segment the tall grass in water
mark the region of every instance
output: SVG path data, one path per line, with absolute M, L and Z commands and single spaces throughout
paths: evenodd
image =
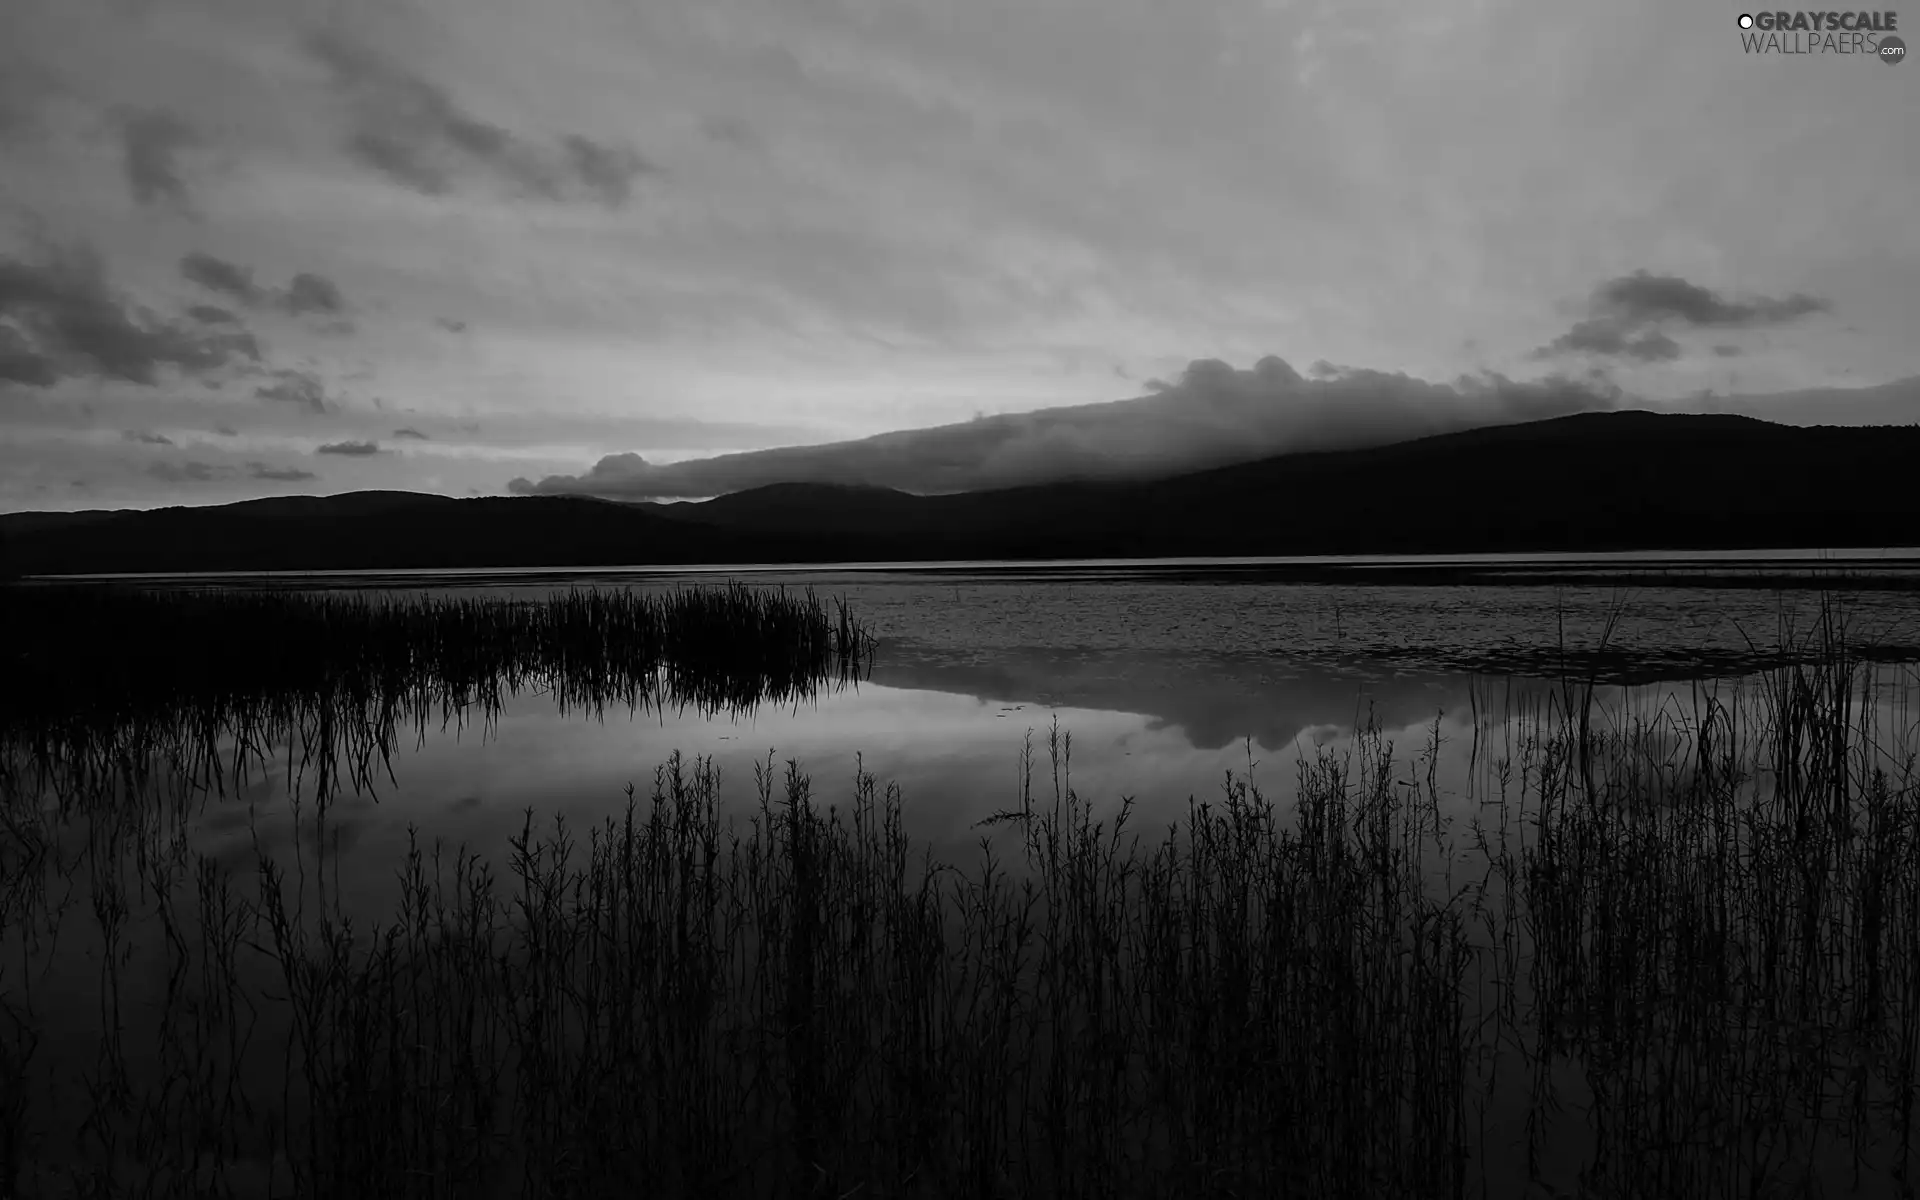
M 0 588 L 0 615 L 12 629 L 33 631 L 9 664 L 24 686 L 0 699 L 0 726 L 45 723 L 53 715 L 80 720 L 110 720 L 156 708 L 169 711 L 198 702 L 232 702 L 305 690 L 407 692 L 423 687 L 454 698 L 497 680 L 516 681 L 556 671 L 573 679 L 597 675 L 614 688 L 645 688 L 661 668 L 697 677 L 697 692 L 724 706 L 740 688 L 758 696 L 853 668 L 870 654 L 874 640 L 839 603 L 831 611 L 812 593 L 757 590 L 736 583 L 723 588 L 686 588 L 659 594 L 578 589 L 531 602 L 439 596 L 384 597 L 286 592 L 152 590 L 57 585 Z
M 220 590 L 173 591 L 52 585 L 0 587 L 0 626 L 33 634 L 19 641 L 0 700 L 0 786 L 18 792 L 32 783 L 65 794 L 99 793 L 116 775 L 126 791 L 146 787 L 155 761 L 204 789 L 222 792 L 248 756 L 278 741 L 312 746 L 325 780 L 344 755 L 356 787 L 368 787 L 398 724 L 413 723 L 422 738 L 435 711 L 445 725 L 475 707 L 491 718 L 507 696 L 529 689 L 550 690 L 562 711 L 691 707 L 710 714 L 809 697 L 822 685 L 857 678 L 870 667 L 876 639 L 838 602 L 830 608 L 814 596 L 733 585 L 653 594 L 578 589 L 535 602 L 425 596 L 373 599 L 352 595 Z M 231 753 L 224 765 L 215 755 L 223 744 Z
M 403 900 L 391 923 L 357 928 L 261 856 L 251 900 L 207 861 L 149 855 L 126 881 L 103 869 L 92 885 L 105 944 L 124 943 L 135 894 L 153 895 L 168 986 L 151 1012 L 103 1011 L 85 1115 L 58 1132 L 16 1117 L 12 1172 L 26 1194 L 54 1193 L 50 1178 L 151 1195 L 1408 1196 L 1747 1196 L 1899 1193 L 1911 1161 L 1920 1036 L 1920 875 L 1912 753 L 1865 737 L 1860 677 L 1838 643 L 1811 662 L 1767 673 L 1758 703 L 1707 699 L 1684 727 L 1597 724 L 1563 708 L 1535 714 L 1475 766 L 1476 806 L 1463 829 L 1437 785 L 1438 737 L 1409 757 L 1366 728 L 1350 754 L 1306 759 L 1290 816 L 1241 777 L 1157 839 L 1133 831 L 1129 805 L 1104 822 L 1072 787 L 1072 740 L 1054 731 L 1037 778 L 1030 749 L 1014 804 L 988 821 L 1017 835 L 1018 870 L 984 837 L 976 863 L 942 865 L 907 842 L 899 792 L 860 772 L 847 809 L 820 811 L 804 773 L 762 765 L 747 826 L 722 820 L 712 765 L 673 758 L 623 816 L 585 832 L 525 821 L 506 872 L 417 843 L 399 869 Z

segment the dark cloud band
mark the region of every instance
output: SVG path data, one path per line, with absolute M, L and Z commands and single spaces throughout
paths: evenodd
M 342 442 L 323 444 L 316 449 L 315 454 L 357 457 L 373 456 L 382 452 L 377 443 L 370 441 L 342 441 Z
M 584 197 L 615 208 L 629 201 L 636 179 L 658 169 L 630 147 L 569 133 L 553 145 L 525 137 L 468 113 L 440 86 L 360 42 L 334 31 L 309 37 L 307 51 L 330 71 L 335 88 L 348 102 L 351 124 L 343 143 L 350 157 L 405 187 L 427 195 L 446 195 L 465 174 L 490 176 L 524 194 L 555 200 Z
M 334 281 L 310 271 L 295 274 L 285 289 L 268 288 L 256 283 L 251 268 L 197 250 L 182 257 L 178 266 L 182 276 L 197 285 L 255 309 L 270 307 L 295 316 L 310 314 L 337 317 L 349 310 L 341 289 Z M 208 305 L 189 310 L 199 319 L 210 322 L 219 320 L 223 310 Z
M 260 350 L 252 335 L 238 328 L 211 329 L 164 320 L 113 293 L 98 255 L 88 248 L 47 249 L 38 260 L 0 258 L 0 367 L 0 380 L 45 387 L 67 377 L 93 377 L 153 386 L 167 368 L 184 375 L 205 376 L 237 360 L 258 361 Z
M 1756 296 L 1736 301 L 1678 276 L 1653 274 L 1645 269 L 1601 283 L 1589 297 L 1589 316 L 1532 353 L 1536 360 L 1576 354 L 1619 358 L 1648 363 L 1676 360 L 1684 349 L 1664 328 L 1739 329 L 1781 324 L 1830 310 L 1826 300 L 1797 292 L 1779 297 Z M 1737 347 L 1714 346 L 1716 355 L 1738 354 Z

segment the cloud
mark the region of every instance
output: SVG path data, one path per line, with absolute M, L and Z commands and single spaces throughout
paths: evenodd
M 178 483 L 184 482 L 201 483 L 214 481 L 230 473 L 227 469 L 197 460 L 190 460 L 183 463 L 157 462 L 147 467 L 147 474 L 163 481 Z
M 223 425 L 214 426 L 213 432 L 220 436 L 231 437 L 238 436 L 238 431 L 234 427 Z
M 338 314 L 345 311 L 346 306 L 340 290 L 334 282 L 322 276 L 307 271 L 294 275 L 281 301 L 288 312 L 296 315 L 305 313 Z
M 121 121 L 123 167 L 132 196 L 140 206 L 154 206 L 167 202 L 185 210 L 189 205 L 189 196 L 178 166 L 178 152 L 198 140 L 192 128 L 173 114 L 160 109 L 124 115 Z
M 626 498 L 710 496 L 780 482 L 832 482 L 891 487 L 926 494 L 1080 479 L 1151 478 L 1298 451 L 1354 448 L 1488 425 L 1538 419 L 1613 406 L 1621 393 L 1607 385 L 1554 375 L 1525 383 L 1490 373 L 1443 385 L 1385 372 L 1326 365 L 1324 378 L 1306 380 L 1284 360 L 1270 355 L 1244 371 L 1218 360 L 1195 360 L 1176 383 L 1159 383 L 1151 395 L 1131 400 L 985 417 L 959 424 L 886 434 L 857 441 L 759 451 L 660 465 L 631 452 L 604 457 L 584 475 L 512 480 L 508 490 L 523 494 L 587 494 Z
M 451 190 L 447 172 L 425 160 L 425 152 L 390 133 L 361 128 L 351 134 L 345 145 L 351 156 L 413 190 L 430 195 L 441 195 Z
M 392 436 L 399 439 L 432 440 L 426 434 L 410 428 L 401 428 L 393 431 Z
M 552 146 L 528 139 L 477 117 L 460 107 L 444 89 L 364 44 L 331 31 L 309 37 L 307 51 L 329 69 L 336 89 L 349 101 L 352 123 L 344 145 L 350 156 L 404 186 L 427 195 L 446 195 L 464 169 L 491 175 L 524 193 L 555 200 L 581 195 L 615 208 L 628 202 L 635 179 L 656 169 L 633 149 L 571 133 Z
M 39 261 L 0 257 L 0 379 L 46 387 L 64 377 L 96 377 L 153 386 L 163 367 L 194 375 L 213 371 L 236 359 L 259 360 L 258 342 L 245 330 L 204 330 L 164 320 L 113 294 L 100 259 L 90 248 L 47 248 Z
M 469 322 L 442 317 L 436 319 L 436 324 L 442 329 L 450 333 L 460 333 L 466 331 Z
M 1712 347 L 1713 354 L 1720 357 L 1733 357 L 1742 355 L 1743 351 L 1740 346 L 1733 344 L 1717 344 Z
M 125 440 L 142 444 L 153 445 L 174 446 L 172 440 L 162 435 L 136 430 L 127 430 L 122 432 Z
M 1671 318 L 1693 326 L 1736 327 L 1778 323 L 1829 310 L 1828 301 L 1798 292 L 1780 298 L 1756 297 L 1746 301 L 1733 301 L 1676 276 L 1653 275 L 1644 269 L 1599 285 L 1593 297 L 1594 308 L 1630 322 L 1650 322 Z
M 182 257 L 179 268 L 185 278 L 207 289 L 233 298 L 249 308 L 273 307 L 294 316 L 310 314 L 336 316 L 347 311 L 348 306 L 338 285 L 327 277 L 311 272 L 297 273 L 284 290 L 264 287 L 255 282 L 251 268 L 196 250 Z M 233 318 L 226 310 L 202 305 L 189 310 L 196 318 L 210 323 Z M 343 322 L 334 322 L 350 333 L 353 326 Z
M 0 324 L 0 381 L 48 387 L 58 381 L 60 374 L 53 360 L 39 352 L 20 331 L 7 324 Z
M 373 441 L 342 441 L 342 442 L 323 444 L 316 449 L 315 454 L 349 456 L 369 456 L 381 453 L 380 447 Z
M 249 477 L 256 480 L 280 482 L 299 482 L 313 480 L 319 478 L 315 473 L 294 467 L 272 467 L 259 461 L 251 461 L 246 464 Z
M 1630 358 L 1645 362 L 1670 361 L 1681 357 L 1682 349 L 1671 337 L 1657 330 L 1634 335 L 1630 328 L 1606 319 L 1589 319 L 1580 322 L 1535 353 L 1540 356 L 1580 353 Z
M 192 305 L 187 311 L 189 316 L 203 324 L 239 324 L 239 317 L 229 310 L 215 305 Z
M 1731 299 L 1677 276 L 1653 274 L 1643 269 L 1599 284 L 1588 299 L 1589 316 L 1531 354 L 1536 360 L 1574 354 L 1627 358 L 1643 362 L 1671 361 L 1683 355 L 1682 347 L 1661 327 L 1671 325 L 1687 328 L 1746 328 L 1790 322 L 1831 308 L 1824 299 L 1797 292 L 1779 297 L 1754 296 L 1743 300 Z M 1740 353 L 1736 347 L 1716 345 L 1713 352 L 1724 357 Z
M 630 198 L 634 179 L 652 169 L 649 163 L 631 148 L 598 142 L 579 135 L 569 135 L 563 140 L 568 159 L 579 182 L 609 207 L 621 207 Z
M 275 383 L 259 385 L 255 390 L 256 398 L 298 406 L 315 413 L 325 413 L 327 409 L 324 386 L 319 377 L 311 372 L 292 369 L 280 369 L 273 372 Z
M 189 280 L 211 291 L 229 296 L 250 307 L 256 307 L 266 301 L 268 293 L 253 281 L 251 269 L 196 250 L 183 256 L 179 264 L 182 275 Z

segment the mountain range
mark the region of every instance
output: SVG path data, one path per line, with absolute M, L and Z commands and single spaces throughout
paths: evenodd
M 1920 426 L 1788 426 L 1737 415 L 1668 414 L 1629 410 L 1587 413 L 1445 434 L 1366 449 L 1300 453 L 1154 480 L 1062 483 L 937 495 L 820 483 L 768 485 L 706 500 L 666 503 L 548 495 L 465 498 L 387 491 L 260 499 L 213 506 L 0 514 L 0 569 L 10 574 L 440 568 L 1390 553 L 1885 546 L 1910 544 L 1920 529 Z

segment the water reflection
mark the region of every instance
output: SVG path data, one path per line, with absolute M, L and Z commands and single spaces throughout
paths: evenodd
M 10 741 L 3 778 L 16 794 L 31 783 L 50 804 L 88 791 L 94 800 L 138 807 L 158 796 L 187 821 L 189 846 L 241 871 L 259 854 L 325 853 L 347 908 L 370 921 L 390 910 L 392 865 L 414 826 L 449 846 L 468 844 L 502 864 L 508 837 L 530 812 L 590 827 L 620 810 L 629 783 L 645 789 L 659 764 L 675 752 L 716 764 L 725 801 L 749 801 L 755 766 L 798 764 L 829 804 L 864 770 L 901 787 L 908 835 L 950 861 L 970 858 L 982 835 L 976 824 L 1018 794 L 1023 747 L 1057 729 L 1069 737 L 1064 779 L 1104 817 L 1131 798 L 1139 828 L 1164 828 L 1233 774 L 1250 778 L 1286 810 L 1300 764 L 1322 754 L 1350 755 L 1363 727 L 1433 773 L 1437 791 L 1466 814 L 1489 792 L 1489 772 L 1521 755 L 1528 737 L 1581 712 L 1597 731 L 1639 729 L 1641 748 L 1664 744 L 1678 762 L 1715 706 L 1764 716 L 1780 673 L 1763 671 L 1714 680 L 1602 683 L 1597 676 L 1552 678 L 1408 668 L 1380 660 L 1351 665 L 1269 656 L 1252 659 L 1164 650 L 1054 650 L 1009 657 L 966 655 L 910 644 L 893 647 L 864 682 L 839 678 L 746 701 L 736 681 L 728 705 L 655 672 L 645 683 L 589 675 L 387 700 L 282 713 L 277 723 L 186 723 L 156 741 L 151 728 L 50 761 L 44 745 Z M 1920 694 L 1915 667 L 1883 663 L 1865 669 L 1856 718 L 1866 739 L 1889 748 L 1914 743 Z M 129 749 L 145 744 L 149 758 L 129 771 Z
M 1215 751 L 1250 739 L 1269 751 L 1293 745 L 1306 731 L 1343 723 L 1349 727 L 1370 708 L 1380 721 L 1392 727 L 1429 719 L 1436 710 L 1465 706 L 1468 675 L 1431 669 L 1399 669 L 1387 662 L 1340 665 L 1278 657 L 1244 658 L 1171 651 L 1093 653 L 1037 649 L 1014 658 L 979 663 L 909 646 L 892 649 L 873 671 L 873 682 L 909 689 L 970 694 L 983 700 L 1013 702 L 1027 708 L 1093 710 L 1144 716 L 1152 728 L 1177 727 L 1191 747 Z
M 323 836 L 344 905 L 367 921 L 392 911 L 392 870 L 413 826 L 451 847 L 465 842 L 503 867 L 509 841 L 530 809 L 541 824 L 556 816 L 583 830 L 621 812 L 629 783 L 646 792 L 657 766 L 673 753 L 713 760 L 721 778 L 723 806 L 739 817 L 751 806 L 755 766 L 798 764 L 822 803 L 844 805 L 859 769 L 897 784 L 905 798 L 905 832 L 945 861 L 972 862 L 983 835 L 1003 853 L 1015 843 L 1006 831 L 984 834 L 976 824 L 1018 797 L 1023 747 L 1031 740 L 1043 761 L 1042 792 L 1054 786 L 1045 741 L 1055 727 L 1071 740 L 1064 778 L 1102 820 L 1131 798 L 1136 828 L 1152 832 L 1184 819 L 1189 798 L 1213 799 L 1228 776 L 1251 777 L 1286 815 L 1294 802 L 1300 763 L 1354 754 L 1357 730 L 1370 729 L 1403 759 L 1418 759 L 1453 816 L 1465 821 L 1496 791 L 1500 766 L 1520 760 L 1529 740 L 1585 710 L 1596 733 L 1636 734 L 1650 779 L 1691 759 L 1697 732 L 1716 708 L 1747 715 L 1732 731 L 1735 753 L 1747 756 L 1777 676 L 1762 674 L 1686 684 L 1602 685 L 1528 677 L 1340 670 L 1312 665 L 1248 667 L 1239 677 L 1210 686 L 1197 669 L 1186 679 L 1154 658 L 1063 658 L 993 667 L 897 661 L 869 682 L 830 687 L 803 701 L 715 717 L 696 708 L 608 711 L 583 721 L 536 692 L 504 697 L 486 721 L 395 748 L 390 775 L 332 797 L 321 830 L 308 804 L 307 851 Z M 240 868 L 258 851 L 292 854 L 297 833 L 291 799 L 301 794 L 299 772 L 286 770 L 284 743 L 266 772 L 230 802 L 211 807 L 194 829 L 194 846 Z M 1856 719 L 1863 734 L 1882 747 L 1920 744 L 1920 671 L 1885 663 L 1863 674 Z

